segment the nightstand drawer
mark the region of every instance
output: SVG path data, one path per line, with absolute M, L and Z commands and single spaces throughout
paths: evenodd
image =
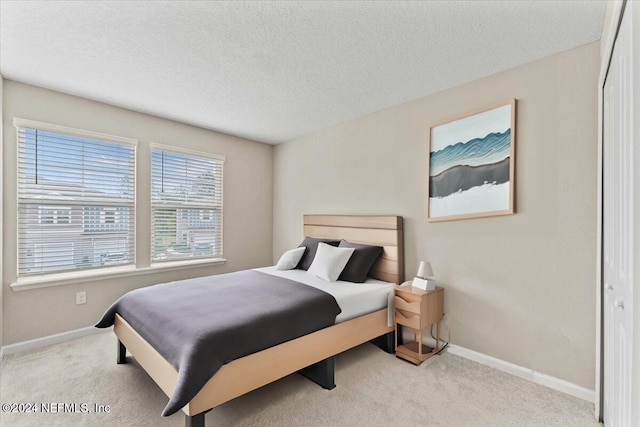
M 413 313 L 400 310 L 396 308 L 395 311 L 395 319 L 396 323 L 407 326 L 414 329 L 421 329 L 421 318 L 420 314 Z
M 408 301 L 404 299 L 397 295 L 394 298 L 394 308 L 408 312 L 417 314 L 421 314 L 421 302 L 419 298 L 417 301 Z

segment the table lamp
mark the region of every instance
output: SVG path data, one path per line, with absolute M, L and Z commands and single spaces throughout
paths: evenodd
M 415 278 L 413 279 L 412 286 L 426 291 L 435 290 L 436 283 L 433 277 L 433 271 L 431 266 L 429 262 L 421 261 Z

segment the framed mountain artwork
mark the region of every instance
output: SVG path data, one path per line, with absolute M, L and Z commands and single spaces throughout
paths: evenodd
M 516 100 L 512 99 L 505 102 L 460 116 L 432 126 L 429 131 L 428 190 L 427 218 L 429 222 L 513 214 L 515 210 L 514 206 L 515 174 L 515 134 Z

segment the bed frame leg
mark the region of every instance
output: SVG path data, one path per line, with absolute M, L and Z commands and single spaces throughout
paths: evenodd
M 307 378 L 324 388 L 330 390 L 336 387 L 334 374 L 335 368 L 335 355 L 302 369 L 298 372 Z
M 395 354 L 395 345 L 396 335 L 394 331 L 392 331 L 371 340 L 370 342 L 377 346 L 384 351 L 390 354 Z
M 118 341 L 118 342 L 117 364 L 125 364 L 127 363 L 126 358 L 126 348 L 123 343 L 119 340 Z
M 190 416 L 186 415 L 185 418 L 185 427 L 205 427 L 205 415 L 206 411 L 201 413 L 193 416 Z

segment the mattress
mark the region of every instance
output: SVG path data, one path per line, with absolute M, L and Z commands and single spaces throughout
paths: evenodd
M 329 282 L 319 278 L 304 270 L 297 269 L 293 270 L 276 270 L 275 265 L 270 267 L 258 268 L 253 270 L 296 281 L 314 287 L 330 294 L 335 298 L 342 311 L 336 318 L 336 324 L 376 311 L 387 308 L 389 313 L 388 326 L 393 326 L 393 290 L 396 284 L 369 278 L 365 283 L 356 283 L 343 281 Z

